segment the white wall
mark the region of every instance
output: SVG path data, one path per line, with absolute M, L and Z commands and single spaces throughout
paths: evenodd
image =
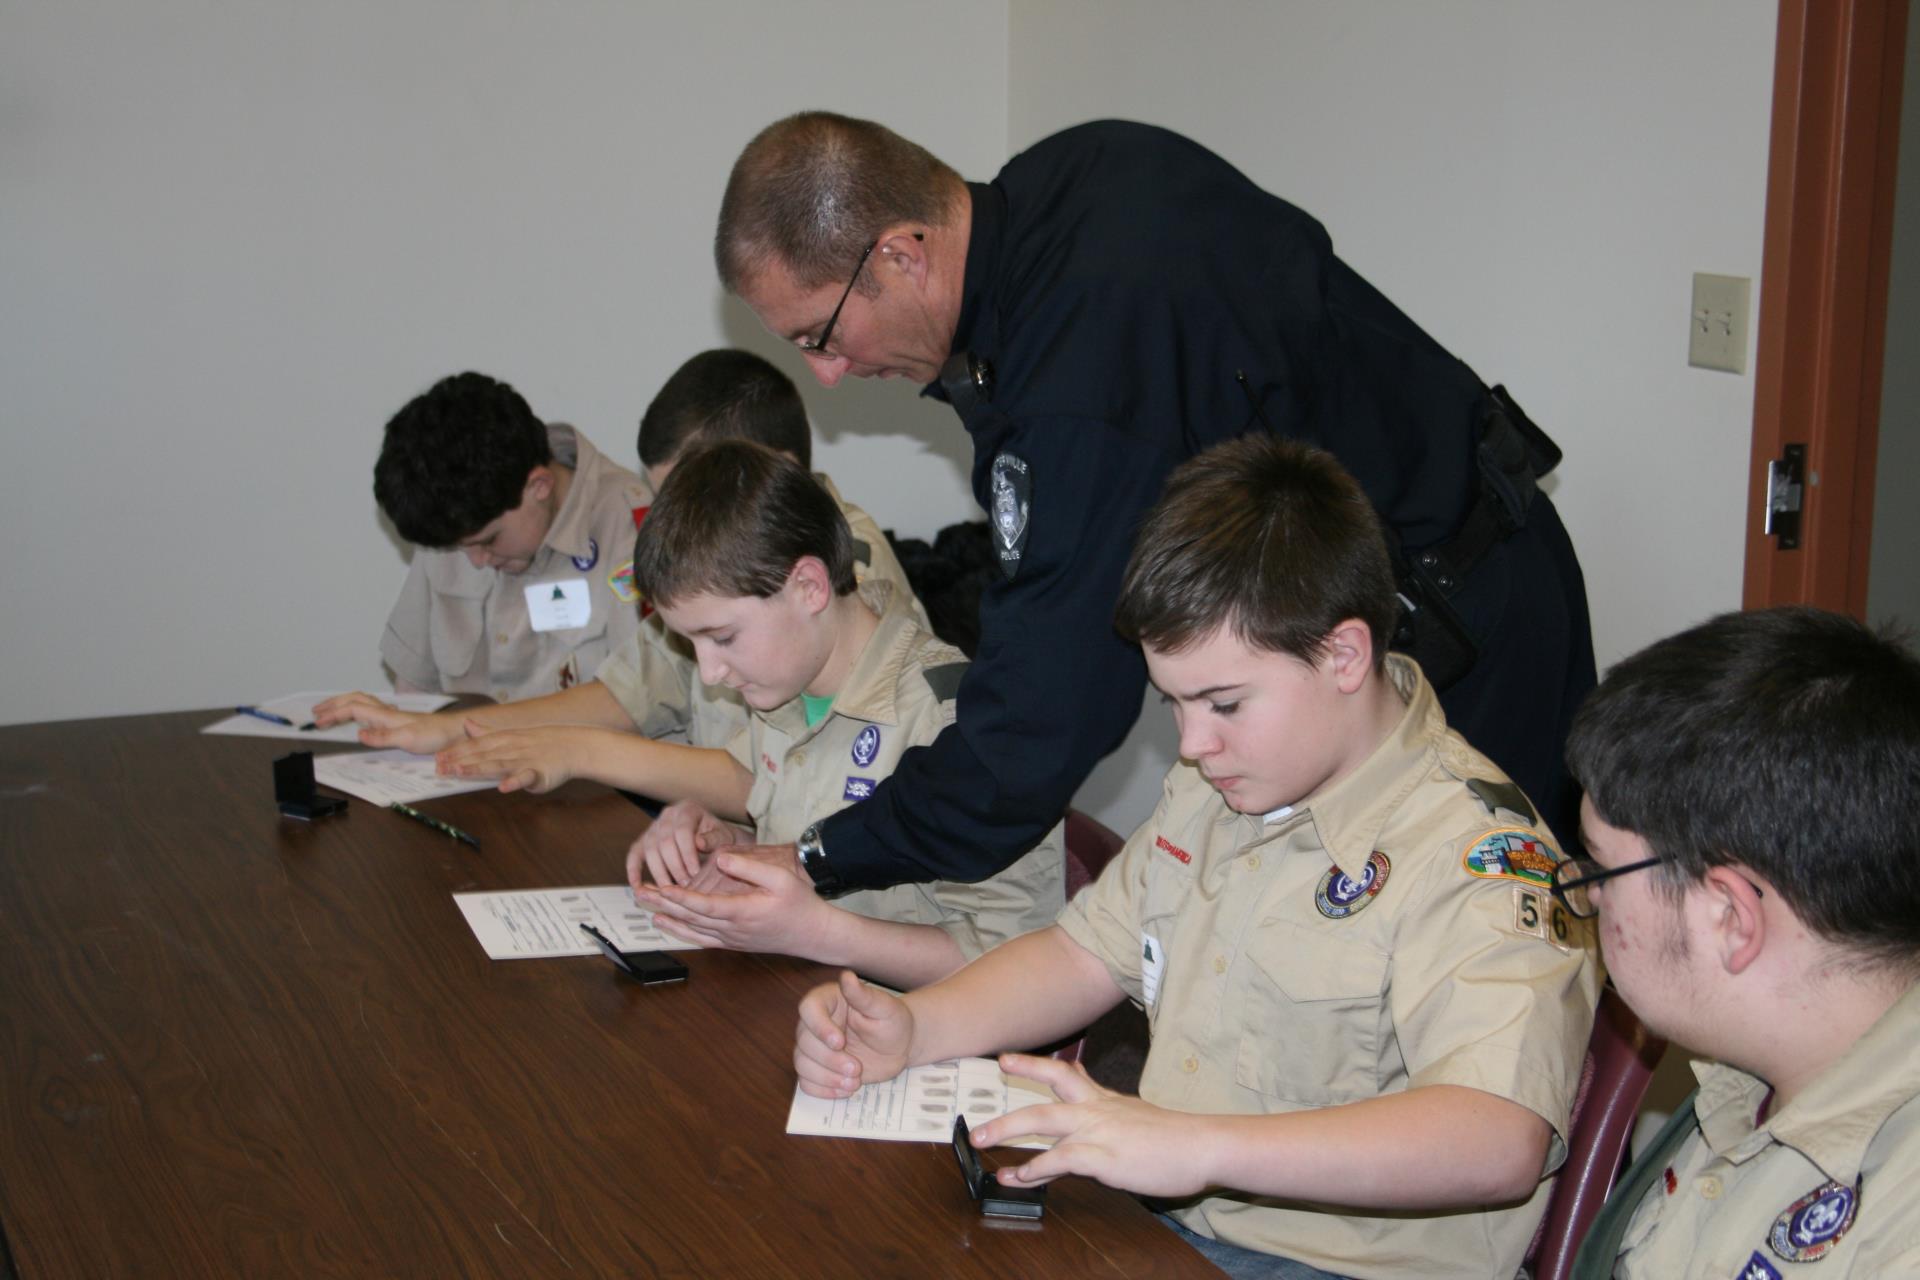
M 1894 225 L 1889 277 L 1889 294 L 1867 615 L 1873 624 L 1891 622 L 1920 629 L 1920 577 L 1914 561 L 1920 549 L 1920 505 L 1912 500 L 1920 481 L 1920 21 L 1909 20 L 1905 88 L 1902 102 Z
M 1711 613 L 1739 606 L 1752 378 L 1688 368 L 1685 345 L 1693 271 L 1754 277 L 1758 293 L 1776 9 L 1747 0 L 1623 0 L 1601 5 L 1531 0 L 1207 1 L 1184 5 L 1108 0 L 1091 23 L 1082 4 L 1012 0 L 1008 140 L 1014 150 L 1071 123 L 1107 115 L 1146 120 L 1189 133 L 1327 224 L 1338 252 L 1489 381 L 1503 381 L 1567 452 L 1550 486 L 1584 562 L 1600 663 L 1605 664 Z M 1083 799 L 1122 831 L 1148 815 L 1172 747 L 1167 717 L 1150 706 L 1131 746 L 1095 776 Z
M 1006 156 L 1006 0 L 970 0 L 964 22 L 946 4 L 839 0 L 831 12 L 768 1 L 702 5 L 431 0 L 260 6 L 188 0 L 157 7 L 124 0 L 0 1 L 0 413 L 6 449 L 0 475 L 0 723 L 218 705 L 299 689 L 383 684 L 376 641 L 405 565 L 371 498 L 371 468 L 385 418 L 439 375 L 474 366 L 512 381 L 543 416 L 571 421 L 630 466 L 639 411 L 683 357 L 723 341 L 773 348 L 747 312 L 720 300 L 708 246 L 725 173 L 748 136 L 776 117 L 809 105 L 883 117 L 971 173 L 991 173 Z M 888 386 L 808 393 L 823 441 L 819 460 L 883 523 L 919 535 L 975 513 L 965 482 L 966 441 L 947 412 Z

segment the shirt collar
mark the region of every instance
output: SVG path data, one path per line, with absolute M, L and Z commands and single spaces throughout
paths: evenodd
M 1445 735 L 1446 725 L 1438 700 L 1416 663 L 1399 655 L 1389 654 L 1385 674 L 1406 707 L 1392 731 L 1354 771 L 1331 786 L 1295 805 L 1295 813 L 1304 813 L 1314 825 L 1319 842 L 1343 873 L 1356 879 L 1364 874 L 1368 859 L 1391 815 L 1425 776 L 1437 742 Z
M 894 725 L 898 719 L 897 694 L 899 674 L 918 627 L 909 607 L 900 607 L 895 584 L 882 578 L 861 583 L 856 591 L 862 602 L 879 615 L 879 623 L 856 659 L 827 716 L 808 728 L 803 700 L 798 696 L 767 714 L 768 720 L 796 741 L 843 716 L 883 725 Z
M 573 472 L 566 497 L 549 528 L 544 545 L 557 553 L 581 560 L 598 557 L 592 547 L 592 493 L 597 478 L 591 474 L 596 470 L 600 454 L 584 435 L 568 424 L 548 424 L 547 430 L 555 464 L 570 468 Z
M 1714 1153 L 1737 1163 L 1759 1153 L 1772 1140 L 1797 1150 L 1835 1181 L 1850 1185 L 1858 1178 L 1869 1146 L 1892 1114 L 1920 1093 L 1920 1060 L 1910 1050 L 1920 1032 L 1920 983 L 1907 990 L 1860 1039 L 1784 1107 L 1760 1123 L 1757 1115 L 1770 1090 L 1765 1082 L 1728 1064 L 1696 1061 L 1692 1066 L 1701 1086 L 1695 1108 L 1704 1140 Z
M 969 350 L 988 295 L 1000 254 L 1007 215 L 1005 194 L 995 185 L 968 182 L 971 226 L 963 278 L 962 302 L 949 353 Z M 946 399 L 937 380 L 924 387 L 921 394 Z

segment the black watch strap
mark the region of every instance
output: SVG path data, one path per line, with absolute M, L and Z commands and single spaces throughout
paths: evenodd
M 819 823 L 808 825 L 795 842 L 800 861 L 812 882 L 817 894 L 823 898 L 833 898 L 845 892 L 846 888 L 835 873 L 829 862 L 821 840 Z

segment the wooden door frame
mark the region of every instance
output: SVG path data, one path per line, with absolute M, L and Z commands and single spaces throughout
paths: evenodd
M 1866 607 L 1902 83 L 1908 0 L 1780 0 L 1756 357 L 1755 410 L 1749 486 L 1743 602 L 1747 607 L 1808 602 L 1864 618 Z M 1782 552 L 1762 530 L 1768 463 L 1792 440 L 1809 446 L 1800 549 Z

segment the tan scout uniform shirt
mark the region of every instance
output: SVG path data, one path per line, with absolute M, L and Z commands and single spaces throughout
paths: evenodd
M 1554 909 L 1544 886 L 1556 857 L 1543 830 L 1476 797 L 1466 779 L 1505 780 L 1492 763 L 1447 729 L 1435 696 L 1414 663 L 1392 656 L 1388 672 L 1409 706 L 1392 735 L 1352 774 L 1321 794 L 1266 819 L 1234 813 L 1191 765 L 1170 772 L 1159 808 L 1096 883 L 1071 902 L 1059 922 L 1149 1014 L 1152 1037 L 1139 1094 L 1156 1105 L 1202 1114 L 1268 1114 L 1321 1108 L 1432 1085 L 1461 1085 L 1514 1101 L 1548 1120 L 1555 1132 L 1548 1169 L 1564 1160 L 1564 1135 L 1590 1029 L 1600 981 L 1584 929 Z M 1525 1204 L 1490 1212 L 1372 1216 L 1234 1194 L 1208 1196 L 1174 1214 L 1194 1231 L 1351 1277 L 1512 1277 L 1548 1197 L 1545 1181 Z M 1444 1153 L 1409 1150 L 1408 1160 L 1444 1159 Z
M 1770 1090 L 1763 1081 L 1725 1064 L 1695 1062 L 1697 1130 L 1672 1157 L 1671 1180 L 1657 1180 L 1628 1226 L 1613 1274 L 1631 1279 L 1830 1280 L 1920 1276 L 1920 1004 L 1920 987 L 1912 988 L 1839 1060 L 1779 1112 L 1755 1123 Z M 1818 1010 L 1808 1010 L 1801 1025 L 1781 1025 L 1782 1036 L 1820 1035 Z
M 575 428 L 553 423 L 548 429 L 555 462 L 573 469 L 571 485 L 540 550 L 524 574 L 510 575 L 473 565 L 462 550 L 417 550 L 382 639 L 381 655 L 400 681 L 428 691 L 486 694 L 500 703 L 553 694 L 592 677 L 607 655 L 630 644 L 639 627 L 637 596 L 632 586 L 633 512 L 652 500 L 644 479 L 608 460 Z M 524 592 L 529 585 L 585 579 L 591 608 L 586 626 L 539 632 L 532 628 Z
M 724 748 L 748 720 L 748 708 L 732 690 L 702 684 L 690 645 L 665 627 L 657 615 L 649 615 L 641 625 L 635 642 L 621 647 L 602 665 L 597 676 L 647 737 L 685 741 L 693 746 Z M 884 533 L 864 510 L 844 500 L 826 474 L 814 472 L 814 478 L 833 497 L 847 521 L 853 537 L 856 581 L 887 581 L 896 587 L 894 604 L 908 607 L 923 628 L 929 624 Z
M 953 698 L 966 658 L 933 636 L 907 610 L 891 606 L 895 589 L 885 582 L 870 582 L 860 588 L 860 598 L 882 618 L 825 717 L 810 730 L 801 698 L 753 718 L 728 749 L 755 776 L 747 805 L 761 843 L 790 843 L 811 823 L 870 795 L 874 786 L 893 771 L 906 749 L 927 744 L 954 719 Z M 860 891 L 835 899 L 835 905 L 872 918 L 937 926 L 949 934 L 969 960 L 1002 941 L 1053 922 L 1064 897 L 1063 828 L 1058 826 L 1032 851 L 995 876 L 976 884 L 938 882 Z

